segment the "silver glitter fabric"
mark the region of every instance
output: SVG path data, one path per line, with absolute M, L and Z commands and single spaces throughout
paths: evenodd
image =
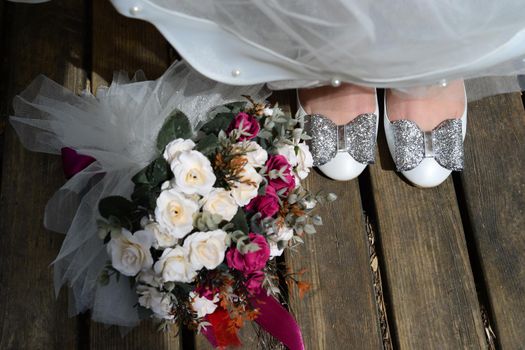
M 433 147 L 436 161 L 445 168 L 454 171 L 459 171 L 463 170 L 463 162 L 464 156 L 462 130 L 462 121 L 459 119 L 451 119 L 443 122 L 433 130 L 432 137 Z
M 434 158 L 440 165 L 449 170 L 456 171 L 461 171 L 463 168 L 463 150 L 462 121 L 459 119 L 449 119 L 444 121 L 431 132 L 424 132 L 420 130 L 416 123 L 408 120 L 398 120 L 391 123 L 394 136 L 394 161 L 398 171 L 406 171 L 411 170 L 418 166 L 424 158 Z
M 338 152 L 347 152 L 357 161 L 364 164 L 368 164 L 373 163 L 375 158 L 376 130 L 377 116 L 372 113 L 360 115 L 346 125 L 339 126 L 320 114 L 308 115 L 305 118 L 305 128 L 307 132 L 312 138 L 309 142 L 309 146 L 314 160 L 314 167 L 325 164 L 336 156 Z
M 376 115 L 372 113 L 361 114 L 345 126 L 346 149 L 351 156 L 357 161 L 364 164 L 373 164 L 375 160 L 376 136 L 376 127 L 377 119 Z

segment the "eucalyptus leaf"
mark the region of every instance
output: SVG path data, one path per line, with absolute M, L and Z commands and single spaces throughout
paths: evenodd
M 244 246 L 245 251 L 248 252 L 255 252 L 260 250 L 262 248 L 257 244 L 253 243 L 249 243 Z
M 327 196 L 327 200 L 330 202 L 332 202 L 336 200 L 337 199 L 337 195 L 333 193 L 329 193 Z
M 304 223 L 306 221 L 306 217 L 304 216 L 299 216 L 298 218 L 297 216 L 296 223 Z
M 272 134 L 270 131 L 266 130 L 261 130 L 258 135 L 258 137 L 263 139 L 267 139 L 271 138 Z
M 292 239 L 293 242 L 295 242 L 303 244 L 304 242 L 304 241 L 301 237 L 297 236 L 293 236 Z
M 308 224 L 304 225 L 304 232 L 306 232 L 308 234 L 315 234 L 316 232 L 316 231 L 315 227 L 311 224 Z
M 319 226 L 323 225 L 322 217 L 318 216 L 320 215 L 316 215 L 312 217 L 312 223 L 315 225 Z
M 292 194 L 288 197 L 288 201 L 291 205 L 292 204 L 296 203 L 298 199 L 298 195 L 296 194 Z

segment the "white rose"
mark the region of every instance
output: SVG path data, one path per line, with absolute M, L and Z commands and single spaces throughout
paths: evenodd
M 216 180 L 210 161 L 202 153 L 192 150 L 179 152 L 175 158 L 171 163 L 171 169 L 174 175 L 175 186 L 182 192 L 189 195 L 196 194 L 204 196 L 210 192 Z
M 212 314 L 217 308 L 217 304 L 216 304 L 219 300 L 218 295 L 215 295 L 213 300 L 203 297 L 198 296 L 195 292 L 190 292 L 189 297 L 190 295 L 191 304 L 193 309 L 197 314 L 197 318 L 202 318 L 208 314 Z
M 241 182 L 236 182 L 232 184 L 231 193 L 237 204 L 242 207 L 246 205 L 254 198 L 258 195 L 259 186 L 263 179 L 261 175 L 257 173 L 257 171 L 251 165 L 247 164 L 243 169 L 243 171 L 241 174 Z
M 177 246 L 174 248 L 168 248 L 164 250 L 159 260 L 154 264 L 154 270 L 157 274 L 161 275 L 164 282 L 168 282 L 168 281 L 189 283 L 193 281 L 197 273 L 192 267 L 188 255 L 188 249 L 181 246 Z
M 195 144 L 192 140 L 188 139 L 179 139 L 174 140 L 167 144 L 164 151 L 163 156 L 169 164 L 177 157 L 180 152 L 192 150 L 195 146 Z
M 184 245 L 189 251 L 190 260 L 193 268 L 197 270 L 205 267 L 209 270 L 213 269 L 223 262 L 226 249 L 226 245 L 225 241 L 226 237 L 226 232 L 220 229 L 218 230 L 203 232 L 197 232 L 187 237 L 184 242 Z
M 153 245 L 156 249 L 169 247 L 174 246 L 177 242 L 179 238 L 176 237 L 167 230 L 163 229 L 158 223 L 154 222 L 149 222 L 144 228 L 145 230 L 149 231 L 154 235 L 155 239 Z
M 277 149 L 277 153 L 286 157 L 291 166 L 294 167 L 297 165 L 298 161 L 297 154 L 296 156 L 295 150 L 295 146 L 286 144 L 285 145 L 279 146 Z
M 161 189 L 162 191 L 167 190 L 172 188 L 172 185 L 170 181 L 169 180 L 164 182 L 163 182 L 161 186 Z
M 237 212 L 238 207 L 230 192 L 222 188 L 214 188 L 208 195 L 203 198 L 204 204 L 202 208 L 204 212 L 221 215 L 224 220 L 229 221 L 234 217 Z
M 294 230 L 291 228 L 283 226 L 278 230 L 276 234 L 270 236 L 269 238 L 274 241 L 276 242 L 281 241 L 288 241 L 293 238 Z
M 283 255 L 284 249 L 279 249 L 278 247 L 278 243 L 274 241 L 270 240 L 269 242 L 270 254 L 270 258 L 272 258 Z
M 301 177 L 300 179 L 296 172 L 294 172 L 293 175 L 295 180 L 295 184 L 294 189 L 296 189 L 300 187 L 301 187 Z
M 189 199 L 175 189 L 162 191 L 156 201 L 155 218 L 161 229 L 166 231 L 174 237 L 177 238 L 182 238 L 193 229 L 193 214 L 199 210 L 199 205 L 193 200 Z
M 279 250 L 278 246 L 278 242 L 282 241 L 287 242 L 291 239 L 293 238 L 293 236 L 294 232 L 292 228 L 286 227 L 282 227 L 274 234 L 269 236 L 270 256 L 273 257 L 277 256 L 281 256 L 284 250 L 284 248 Z
M 135 276 L 141 271 L 151 268 L 153 261 L 150 251 L 151 246 L 153 241 L 153 237 L 151 233 L 147 231 L 138 231 L 133 234 L 126 229 L 122 229 L 121 233 L 111 238 L 107 245 L 107 249 L 108 253 L 111 257 L 112 266 L 122 274 L 128 276 Z
M 305 143 L 299 143 L 297 146 L 297 164 L 295 168 L 295 171 L 300 179 L 303 179 L 307 177 L 310 171 L 313 166 L 313 159 L 312 155 L 309 150 L 309 146 Z
M 254 167 L 263 167 L 266 162 L 268 158 L 268 152 L 262 148 L 257 142 L 253 141 L 244 141 L 234 145 L 234 148 L 243 147 L 246 151 L 245 157 L 247 158 L 248 164 Z
M 167 294 L 161 292 L 156 288 L 143 285 L 137 285 L 137 292 L 139 295 L 138 301 L 140 305 L 144 307 L 152 310 L 157 318 L 166 319 L 173 319 L 174 315 L 171 314 L 172 306 L 171 297 Z
M 273 108 L 266 107 L 265 109 L 264 107 L 263 114 L 266 116 L 272 116 L 274 111 L 273 112 Z

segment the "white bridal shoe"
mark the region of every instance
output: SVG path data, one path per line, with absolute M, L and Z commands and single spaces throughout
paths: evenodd
M 376 143 L 379 120 L 379 110 L 376 93 L 375 103 L 376 107 L 374 113 L 361 114 L 345 125 L 337 125 L 327 118 L 320 114 L 308 115 L 303 108 L 297 95 L 297 102 L 298 106 L 297 117 L 304 117 L 306 130 L 312 138 L 308 143 L 316 166 L 327 176 L 335 180 L 344 181 L 353 179 L 359 176 L 368 164 L 374 164 Z
M 448 119 L 442 122 L 431 131 L 422 131 L 415 122 L 407 120 L 399 120 L 391 122 L 388 117 L 386 96 L 385 92 L 384 107 L 384 128 L 389 150 L 398 171 L 402 173 L 407 180 L 419 187 L 427 188 L 437 186 L 446 180 L 452 171 L 461 171 L 463 167 L 463 142 L 466 134 L 467 118 L 467 105 L 465 92 L 465 106 L 462 117 L 458 119 Z

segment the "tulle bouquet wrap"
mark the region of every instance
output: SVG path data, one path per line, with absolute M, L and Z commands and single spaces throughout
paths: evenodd
M 93 320 L 123 326 L 135 326 L 141 319 L 155 318 L 165 330 L 174 323 L 203 333 L 215 347 L 241 344 L 236 332 L 250 319 L 292 349 L 303 349 L 299 327 L 277 300 L 279 289 L 273 259 L 303 241 L 303 234 L 315 233 L 315 225 L 323 224 L 321 218 L 311 213 L 318 204 L 336 199 L 334 194 L 311 193 L 301 185 L 313 165 L 303 121 L 287 115 L 278 107 L 264 103 L 268 93 L 264 86 L 235 87 L 216 83 L 201 76 L 181 62 L 174 64 L 158 81 L 143 81 L 138 77 L 131 81 L 122 74 L 116 76 L 111 86 L 97 92 L 96 97 L 87 92 L 78 96 L 43 77 L 38 78 L 28 89 L 15 99 L 15 115 L 10 120 L 25 146 L 36 151 L 62 154 L 65 172 L 72 178 L 51 199 L 46 209 L 45 225 L 49 228 L 67 234 L 60 252 L 54 263 L 57 293 L 63 283 L 67 283 L 72 289 L 72 314 L 91 309 Z

